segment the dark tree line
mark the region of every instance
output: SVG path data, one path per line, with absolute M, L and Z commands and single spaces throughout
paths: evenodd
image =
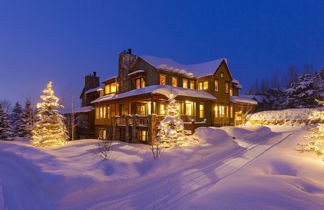
M 29 138 L 31 136 L 31 132 L 34 122 L 35 111 L 33 110 L 32 103 L 27 99 L 23 108 L 18 101 L 14 106 L 11 111 L 11 103 L 6 100 L 1 100 L 0 103 L 0 140 L 11 140 L 15 137 L 25 137 Z
M 294 65 L 290 66 L 284 76 L 279 73 L 275 73 L 270 80 L 265 78 L 260 83 L 258 79 L 251 86 L 248 92 L 250 94 L 254 94 L 259 103 L 258 110 L 272 110 L 290 108 L 310 108 L 318 106 L 315 102 L 315 99 L 323 100 L 324 94 L 324 69 L 317 71 L 311 64 L 306 64 L 299 72 L 298 68 Z

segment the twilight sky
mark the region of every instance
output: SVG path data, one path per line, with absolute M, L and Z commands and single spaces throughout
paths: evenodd
M 316 69 L 324 68 L 324 2 L 320 0 L 274 0 L 270 1 L 250 0 L 238 1 L 224 0 L 220 1 L 162 0 L 113 1 L 103 0 L 62 0 L 48 1 L 0 0 L 0 99 L 23 102 L 28 97 L 37 99 L 48 80 L 53 80 L 56 94 L 61 97 L 68 98 L 81 92 L 85 75 L 97 71 L 102 80 L 117 73 L 117 54 L 130 47 L 137 56 L 145 54 L 170 58 L 181 63 L 188 64 L 200 63 L 222 57 L 226 57 L 233 75 L 247 88 L 258 78 L 270 77 L 275 73 L 285 72 L 292 63 L 300 67 L 305 64 L 313 64 Z

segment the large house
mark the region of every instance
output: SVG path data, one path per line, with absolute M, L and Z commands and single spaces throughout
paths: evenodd
M 159 123 L 166 113 L 167 100 L 170 94 L 174 94 L 180 111 L 179 116 L 183 119 L 186 129 L 193 131 L 198 126 L 212 126 L 237 125 L 241 124 L 245 114 L 253 109 L 257 102 L 246 96 L 239 96 L 239 90 L 243 87 L 233 77 L 227 65 L 227 60 L 224 58 L 200 64 L 190 65 L 179 64 L 170 59 L 159 58 L 152 56 L 139 56 L 132 54 L 131 50 L 119 53 L 118 74 L 105 80 L 100 84 L 96 73 L 86 76 L 85 85 L 80 97 L 82 101 L 82 108 L 77 112 L 79 125 L 77 131 L 80 138 L 92 137 L 104 139 L 112 139 L 140 143 L 153 143 L 155 139 Z

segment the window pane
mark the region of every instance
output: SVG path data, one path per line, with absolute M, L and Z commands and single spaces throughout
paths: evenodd
M 178 81 L 177 83 L 177 78 L 176 77 L 172 77 L 172 86 L 177 87 L 178 83 L 177 85 Z
M 190 82 L 190 89 L 195 89 L 195 83 L 192 79 Z
M 164 75 L 160 74 L 160 85 L 166 85 L 166 75 Z
M 203 83 L 201 82 L 199 82 L 198 89 L 201 90 L 203 89 Z
M 165 105 L 164 104 L 160 104 L 160 115 L 165 115 Z
M 188 79 L 183 79 L 183 88 L 188 88 Z
M 225 93 L 229 93 L 229 83 L 227 82 L 225 82 Z
M 141 88 L 141 83 L 140 85 L 141 80 L 139 79 L 135 79 L 135 87 L 136 89 Z
M 203 85 L 203 89 L 206 90 L 208 89 L 208 81 L 204 81 Z
M 218 109 L 218 105 L 215 105 L 215 117 L 218 117 L 219 116 L 218 112 L 219 114 Z
M 144 88 L 145 86 L 145 82 L 144 78 L 141 78 L 141 87 Z
M 193 112 L 193 102 L 187 101 L 185 103 L 186 107 L 184 108 L 186 108 L 185 113 L 185 115 L 190 116 L 192 116 Z
M 116 93 L 117 91 L 117 87 L 116 83 L 112 83 L 111 86 L 111 93 Z
M 199 106 L 199 117 L 202 118 L 204 117 L 204 106 L 205 105 L 201 104 Z
M 110 84 L 109 84 L 105 86 L 105 94 L 110 94 Z
M 215 80 L 215 91 L 218 92 L 219 90 L 219 81 L 217 80 Z

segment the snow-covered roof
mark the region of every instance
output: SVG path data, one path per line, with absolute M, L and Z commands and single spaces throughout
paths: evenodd
M 85 106 L 83 107 L 77 107 L 73 109 L 75 110 L 71 111 L 73 110 L 70 110 L 62 113 L 64 114 L 68 114 L 74 112 L 72 113 L 84 113 L 89 112 L 95 109 L 94 108 L 93 106 Z
M 130 76 L 131 76 L 138 73 L 144 73 L 146 71 L 142 70 L 138 70 L 133 72 L 132 72 L 127 75 Z
M 114 76 L 110 77 L 103 81 L 104 82 L 110 80 L 118 78 L 116 77 L 118 76 Z
M 135 89 L 124 93 L 118 94 L 112 94 L 103 96 L 91 102 L 92 103 L 94 103 L 106 101 L 119 99 L 133 96 L 145 94 L 149 93 L 156 94 L 160 94 L 165 96 L 169 98 L 171 94 L 178 96 L 182 96 L 198 98 L 213 100 L 217 99 L 212 95 L 206 92 L 197 90 L 178 87 L 175 87 L 167 85 L 153 85 L 143 88 Z
M 85 90 L 85 94 L 86 94 L 94 92 L 101 90 L 103 90 L 103 86 L 101 85 L 95 88 L 90 89 L 86 91 Z
M 235 86 L 240 89 L 244 88 L 243 87 L 238 80 L 234 79 L 233 78 L 232 82 L 234 85 Z
M 176 62 L 171 59 L 167 58 L 161 58 L 153 56 L 147 55 L 142 55 L 144 56 L 139 56 L 142 58 L 153 66 L 158 69 L 170 71 L 186 75 L 187 76 L 191 77 L 195 76 L 196 77 L 200 77 L 208 75 L 213 74 L 215 71 L 220 65 L 223 60 L 227 63 L 227 62 L 226 58 L 223 58 L 199 64 L 190 64 L 192 65 L 181 64 Z
M 254 105 L 258 104 L 257 101 L 253 100 L 254 96 L 255 95 L 243 95 L 239 96 L 230 96 L 230 101 L 234 103 L 243 103 L 254 104 Z

